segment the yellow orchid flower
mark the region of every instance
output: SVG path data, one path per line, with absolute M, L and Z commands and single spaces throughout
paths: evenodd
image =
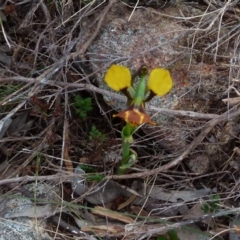
M 120 91 L 127 88 L 131 86 L 132 82 L 131 78 L 131 74 L 130 70 L 126 67 L 119 65 L 112 65 L 107 71 L 104 77 L 104 79 L 107 85 L 112 89 L 116 91 Z
M 155 95 L 162 96 L 166 94 L 171 90 L 173 86 L 173 82 L 169 71 L 165 69 L 161 68 L 156 68 L 152 70 L 149 76 L 148 83 L 148 89 L 154 93 Z
M 149 76 L 148 84 L 146 87 L 146 77 L 148 73 L 146 67 L 144 66 L 140 69 L 139 74 L 139 81 L 137 87 L 133 88 L 132 84 L 132 80 L 131 73 L 129 69 L 123 66 L 119 65 L 112 65 L 107 71 L 104 78 L 105 81 L 109 87 L 116 91 L 122 91 L 128 98 L 129 107 L 125 110 L 118 113 L 113 116 L 116 117 L 120 117 L 133 126 L 142 125 L 140 124 L 147 123 L 153 125 L 157 124 L 151 120 L 149 115 L 144 111 L 145 102 L 151 100 L 155 95 L 162 96 L 169 92 L 172 88 L 173 84 L 169 71 L 165 69 L 161 68 L 156 68 L 152 70 Z M 146 99 L 147 91 L 150 91 L 150 93 Z

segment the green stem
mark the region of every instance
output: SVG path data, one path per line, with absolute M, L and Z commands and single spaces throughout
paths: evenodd
M 122 158 L 121 165 L 124 164 L 126 164 L 128 160 L 128 158 L 130 154 L 130 144 L 133 140 L 132 138 L 132 134 L 134 130 L 134 128 L 128 123 L 126 123 L 126 125 L 123 130 L 122 137 L 122 146 L 123 154 Z
M 135 91 L 135 95 L 133 101 L 133 105 L 136 106 L 142 106 L 144 102 L 146 91 L 146 77 L 147 76 L 144 75 L 140 76 L 139 82 L 137 86 Z
M 130 144 L 128 142 L 124 142 L 123 140 L 122 144 L 122 148 L 123 152 L 122 159 L 120 163 L 120 165 L 126 164 L 128 159 L 128 157 L 130 153 Z
M 122 166 L 128 163 L 129 158 L 131 154 L 130 147 L 131 142 L 133 141 L 132 134 L 134 130 L 134 126 L 133 128 L 129 123 L 126 123 L 126 126 L 123 128 L 122 133 L 122 158 L 120 162 L 120 165 L 117 171 L 117 174 L 123 174 L 125 171 L 125 169 L 121 169 L 121 165 Z

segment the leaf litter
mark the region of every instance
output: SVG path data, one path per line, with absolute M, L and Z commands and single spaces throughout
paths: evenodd
M 32 206 L 27 210 L 6 215 L 6 201 L 2 199 L 1 216 L 6 219 L 12 217 L 11 225 L 5 232 L 13 238 L 18 231 L 26 240 L 25 223 L 36 218 L 41 223 L 36 234 L 49 231 L 47 239 L 63 236 L 65 240 L 78 235 L 85 239 L 95 239 L 99 237 L 110 239 L 157 239 L 162 233 L 170 240 L 169 229 L 178 229 L 178 239 L 209 239 L 216 236 L 220 239 L 237 238 L 238 229 L 236 224 L 230 222 L 227 216 L 232 214 L 237 215 L 239 211 L 237 202 L 239 177 L 238 166 L 239 131 L 238 87 L 240 73 L 239 62 L 239 5 L 237 1 L 194 2 L 194 7 L 189 3 L 168 3 L 159 7 L 159 1 L 136 1 L 107 1 L 29 2 L 6 1 L 1 8 L 1 27 L 3 35 L 0 46 L 1 82 L 10 89 L 8 93 L 2 89 L 0 133 L 2 163 L 8 163 L 1 168 L 1 180 L 8 180 L 7 184 L 1 185 L 2 197 L 10 196 L 15 202 L 11 207 L 16 210 L 18 205 Z M 136 134 L 136 140 L 132 146 L 139 156 L 138 161 L 125 176 L 115 176 L 116 165 L 121 154 L 119 133 L 121 122 L 112 122 L 112 112 L 125 108 L 124 96 L 112 93 L 103 83 L 103 75 L 112 62 L 125 65 L 135 72 L 143 63 L 151 69 L 159 66 L 169 68 L 174 80 L 174 89 L 164 98 L 154 98 L 147 106 L 147 111 L 159 125 L 149 128 L 142 126 Z M 93 106 L 84 120 L 74 112 L 73 103 L 76 92 L 83 98 L 91 97 Z M 54 188 L 60 188 L 62 192 L 56 191 L 54 201 L 44 195 L 35 198 L 43 180 Z M 220 207 L 204 214 L 200 209 L 206 202 L 211 206 L 212 194 L 219 196 Z M 93 125 L 106 137 L 104 142 L 93 141 L 88 137 Z M 79 171 L 79 160 L 93 172 Z M 89 181 L 88 174 L 99 174 L 100 181 Z M 27 190 L 27 181 L 34 180 L 35 187 Z M 38 198 L 46 201 L 35 204 Z M 20 192 L 16 196 L 12 191 Z M 209 221 L 214 216 L 215 222 Z M 21 181 L 16 183 L 17 176 Z M 27 202 L 21 202 L 22 197 Z

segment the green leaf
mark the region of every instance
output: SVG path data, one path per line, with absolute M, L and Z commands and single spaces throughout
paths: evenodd
M 168 235 L 170 240 L 180 240 L 177 234 L 176 230 L 173 229 L 168 231 Z
M 163 235 L 158 236 L 157 239 L 158 240 L 180 240 L 177 234 L 176 230 L 169 230 L 167 233 L 168 237 L 167 237 Z
M 86 173 L 92 173 L 96 172 L 95 168 L 93 167 L 82 164 L 79 164 L 80 168 Z
M 134 150 L 130 149 L 130 155 L 122 162 L 126 162 L 119 167 L 121 170 L 126 170 L 128 169 L 136 163 L 137 159 L 137 157 L 138 157 L 136 152 Z
M 86 118 L 88 113 L 93 109 L 92 104 L 92 99 L 90 97 L 86 98 L 85 99 L 78 95 L 76 95 L 74 99 L 75 103 L 74 101 L 74 106 L 76 109 L 76 114 L 80 115 L 78 116 L 84 119 L 85 118 Z
M 89 133 L 89 140 L 94 141 L 100 141 L 101 145 L 106 139 L 106 136 L 101 132 L 93 125 L 91 128 L 90 132 Z
M 89 182 L 101 182 L 103 180 L 104 176 L 105 175 L 99 174 L 96 174 L 92 175 L 88 175 L 86 176 L 86 180 Z
M 206 202 L 202 204 L 201 208 L 204 212 L 205 213 L 213 212 L 218 210 L 220 207 L 220 196 L 219 194 L 215 194 L 217 195 L 210 196 L 209 202 Z

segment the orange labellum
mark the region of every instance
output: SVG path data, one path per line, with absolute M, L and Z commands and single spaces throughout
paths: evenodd
M 147 123 L 152 125 L 156 125 L 156 123 L 151 121 L 150 116 L 147 114 L 141 109 L 143 111 L 140 111 L 140 109 L 135 107 L 131 109 L 131 106 L 129 109 L 122 111 L 115 115 L 113 116 L 115 117 L 119 117 L 123 119 L 127 122 L 134 126 L 136 126 L 140 125 L 144 123 Z

